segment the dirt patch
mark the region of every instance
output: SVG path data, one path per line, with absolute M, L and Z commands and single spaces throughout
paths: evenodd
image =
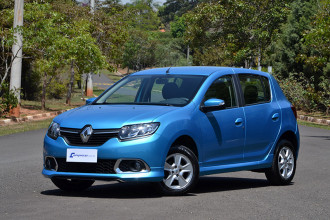
M 48 111 L 42 110 L 30 108 L 31 107 L 27 106 L 25 107 L 21 107 L 20 110 L 20 116 L 22 117 L 30 115 L 34 115 L 42 113 L 46 113 L 50 111 Z

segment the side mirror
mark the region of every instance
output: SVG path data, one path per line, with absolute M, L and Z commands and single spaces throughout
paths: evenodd
M 95 101 L 97 97 L 95 97 L 93 98 L 87 99 L 86 101 L 86 105 L 90 104 Z
M 220 99 L 211 98 L 211 99 L 206 100 L 203 105 L 202 107 L 201 105 L 201 109 L 203 112 L 207 112 L 212 111 L 225 109 L 225 104 L 224 100 Z

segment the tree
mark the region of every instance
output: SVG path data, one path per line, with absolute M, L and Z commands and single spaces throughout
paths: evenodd
M 329 114 L 330 104 L 330 62 L 329 64 L 330 51 L 330 2 L 325 0 L 320 1 L 317 14 L 312 19 L 311 29 L 306 31 L 304 37 L 304 44 L 308 47 L 313 49 L 309 56 L 302 54 L 300 54 L 301 59 L 303 59 L 306 66 L 313 71 L 313 75 L 317 77 L 319 76 L 319 80 L 316 79 L 317 84 L 316 87 L 319 99 L 320 104 L 324 106 L 327 115 Z
M 297 85 L 302 88 L 304 96 L 300 99 L 296 101 L 298 107 L 303 102 L 302 98 L 311 103 L 306 107 L 302 107 L 302 110 L 308 111 L 323 110 L 328 114 L 330 106 L 330 85 L 329 42 L 330 33 L 329 28 L 330 24 L 329 15 L 329 1 L 322 1 L 312 0 L 306 1 L 298 0 L 292 3 L 290 15 L 288 17 L 286 23 L 282 25 L 276 40 L 272 43 L 270 52 L 273 54 L 270 57 L 276 73 L 279 78 L 283 81 L 287 78 L 295 79 L 296 83 L 289 86 Z
M 175 20 L 175 17 L 180 17 L 184 14 L 191 10 L 200 2 L 203 2 L 200 0 L 167 0 L 164 4 L 164 6 L 160 8 L 159 13 L 160 18 L 161 18 L 163 23 L 170 23 L 170 22 Z
M 132 28 L 141 30 L 146 31 L 151 31 L 158 30 L 158 28 L 160 24 L 160 20 L 155 11 L 153 7 L 153 1 L 151 0 L 134 0 L 131 4 L 127 4 L 128 10 L 130 10 L 131 14 L 131 19 L 129 23 Z
M 26 50 L 33 55 L 33 64 L 35 71 L 42 75 L 42 95 L 41 97 L 42 109 L 45 109 L 46 95 L 47 87 L 58 74 L 64 65 L 71 65 L 70 83 L 68 84 L 67 103 L 70 104 L 71 93 L 73 85 L 73 81 L 75 73 L 74 68 L 78 68 L 78 73 L 80 74 L 92 71 L 95 72 L 107 66 L 105 57 L 102 54 L 90 32 L 91 28 L 91 23 L 87 20 L 83 19 L 77 20 L 71 20 L 68 18 L 69 12 L 65 15 L 58 12 L 48 3 L 40 4 L 36 3 L 26 4 L 26 14 L 25 19 L 28 24 L 24 30 L 24 35 L 26 39 Z
M 66 50 L 66 63 L 70 65 L 70 81 L 68 85 L 66 104 L 71 104 L 71 96 L 75 75 L 75 68 L 77 68 L 79 76 L 85 73 L 92 72 L 96 73 L 100 70 L 108 67 L 105 56 L 103 56 L 101 51 L 97 45 L 95 40 L 89 31 L 91 23 L 84 19 L 79 20 L 81 21 L 75 21 L 71 24 L 67 30 L 68 35 L 67 36 L 62 43 L 62 47 Z
M 13 18 L 13 14 L 9 12 L 13 7 L 13 2 L 0 1 L 0 10 L 1 8 L 0 15 L 0 116 L 1 116 L 9 112 L 12 108 L 17 107 L 18 101 L 15 95 L 16 91 L 11 91 L 9 88 L 9 77 L 14 58 L 18 55 L 12 53 L 12 46 L 16 40 L 13 37 L 14 30 L 12 27 L 12 22 L 10 23 L 7 18 Z
M 130 39 L 126 42 L 123 57 L 123 68 L 128 67 L 129 69 L 140 70 L 155 65 L 155 51 L 157 42 L 153 39 L 152 38 L 149 33 L 138 30 L 133 30 L 130 35 Z
M 46 101 L 46 90 L 49 84 L 56 75 L 56 70 L 65 63 L 64 57 L 65 51 L 58 48 L 63 40 L 62 32 L 65 27 L 63 16 L 52 9 L 51 5 L 47 3 L 42 4 L 36 3 L 30 3 L 25 5 L 25 22 L 26 24 L 23 29 L 23 35 L 25 39 L 25 49 L 28 53 L 33 54 L 34 69 L 42 76 L 41 108 L 44 110 Z
M 261 57 L 282 22 L 286 18 L 287 10 L 286 1 L 277 0 L 273 1 L 269 0 L 261 2 L 256 0 L 252 1 L 235 0 L 231 1 L 210 1 L 199 4 L 191 11 L 184 15 L 187 29 L 184 36 L 186 41 L 191 43 L 193 50 L 195 54 L 194 59 L 194 64 L 199 65 L 232 65 L 241 66 L 248 62 L 251 65 L 245 65 L 248 67 L 256 62 L 258 66 L 262 62 Z
M 291 6 L 291 11 L 288 17 L 286 22 L 282 25 L 277 36 L 277 39 L 273 41 L 270 50 L 270 60 L 276 72 L 280 74 L 284 77 L 288 77 L 290 73 L 298 73 L 303 72 L 304 66 L 302 59 L 297 59 L 299 54 L 310 54 L 310 47 L 306 47 L 303 42 L 303 36 L 306 31 L 311 29 L 311 18 L 315 15 L 317 8 L 317 0 L 312 0 L 306 1 L 298 0 L 293 2 Z M 305 75 L 310 78 L 313 75 Z

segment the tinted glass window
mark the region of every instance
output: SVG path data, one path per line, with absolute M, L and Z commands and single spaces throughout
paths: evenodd
M 95 104 L 135 104 L 158 105 L 167 105 L 184 106 L 192 100 L 205 78 L 204 76 L 176 75 L 133 75 L 122 80 L 115 85 L 98 99 Z
M 236 100 L 235 89 L 234 91 L 232 76 L 223 76 L 213 82 L 211 86 L 209 88 L 205 95 L 205 99 L 203 100 L 209 100 L 207 99 L 214 98 L 221 99 L 225 101 L 225 106 L 228 108 L 237 106 Z
M 270 89 L 268 79 L 265 77 L 254 75 L 244 74 L 240 74 L 239 77 L 241 86 L 243 91 L 246 106 L 247 105 L 248 105 L 266 102 L 270 101 Z
M 261 76 L 260 77 L 260 78 L 263 84 L 265 92 L 265 100 L 266 102 L 271 100 L 271 94 L 270 89 L 269 82 L 268 78 Z

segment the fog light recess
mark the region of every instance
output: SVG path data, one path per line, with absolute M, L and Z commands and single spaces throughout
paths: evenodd
M 136 159 L 120 159 L 119 161 L 118 159 L 115 165 L 115 171 L 118 173 L 126 173 L 128 172 L 132 173 L 143 172 L 149 172 L 150 170 L 150 169 L 146 163 L 141 160 Z
M 57 163 L 56 159 L 53 157 L 48 156 L 46 157 L 45 158 L 45 163 L 44 165 L 45 169 L 55 171 L 57 171 L 58 166 Z

